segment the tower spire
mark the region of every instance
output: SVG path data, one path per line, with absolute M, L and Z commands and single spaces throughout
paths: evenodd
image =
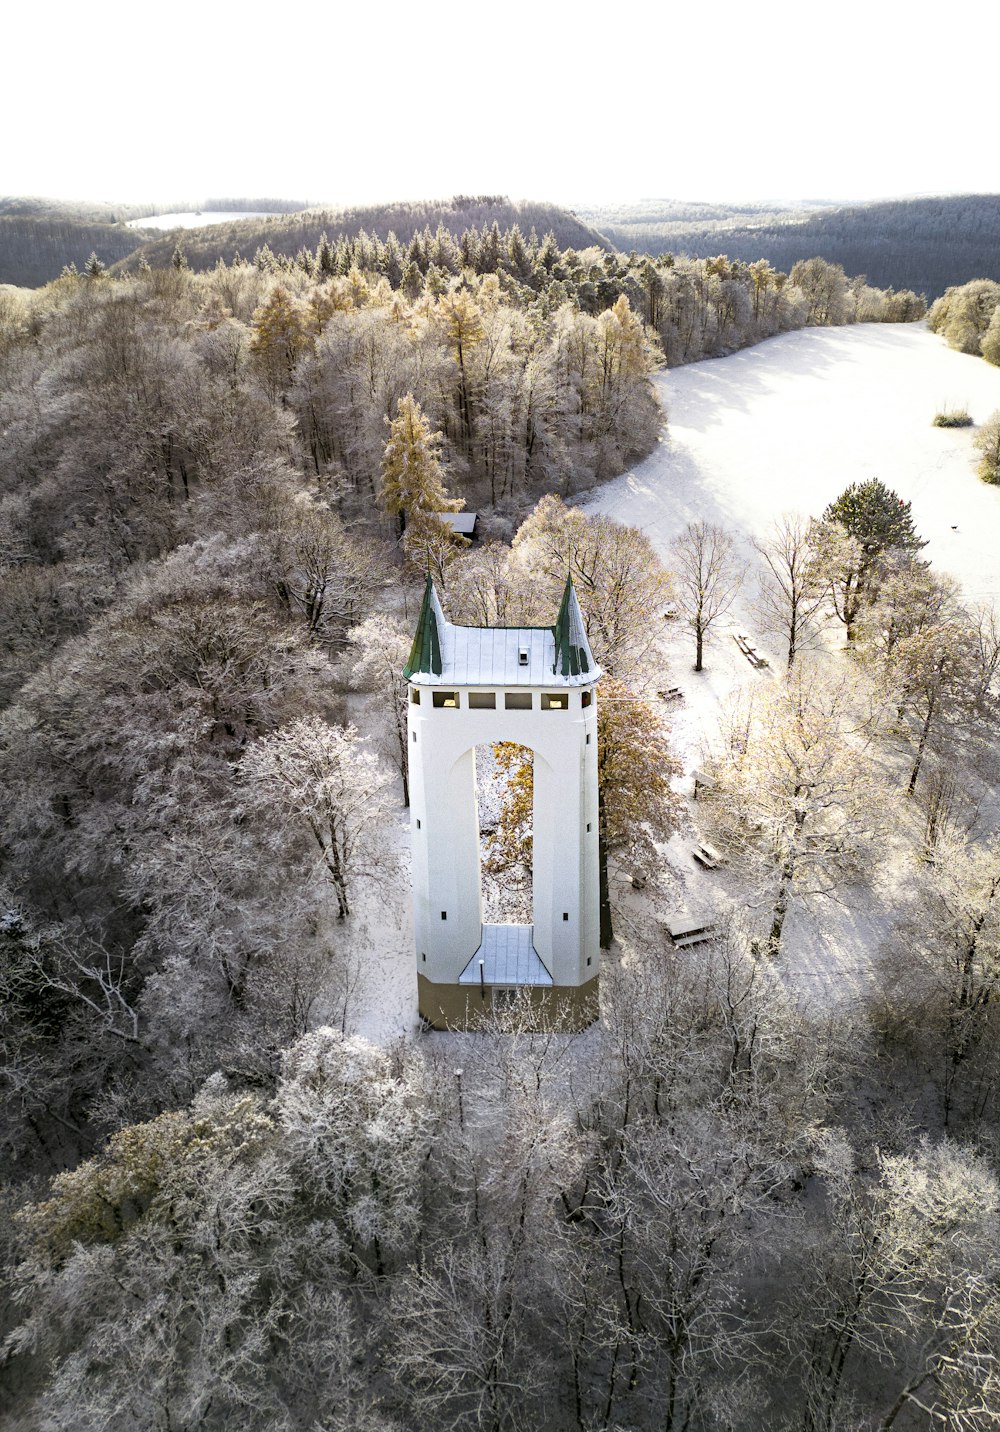
M 553 673 L 565 676 L 586 674 L 592 670 L 594 663 L 582 614 L 572 581 L 568 573 L 562 600 L 553 630 L 556 650 Z

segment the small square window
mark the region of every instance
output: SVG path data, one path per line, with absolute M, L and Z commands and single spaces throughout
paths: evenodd
M 566 693 L 542 693 L 542 710 L 568 710 L 569 704 L 569 695 L 567 691 Z
M 433 707 L 439 709 L 443 708 L 454 709 L 459 707 L 459 694 L 455 691 L 433 691 Z
M 505 695 L 505 708 L 509 710 L 530 710 L 532 707 L 532 692 L 507 692 Z
M 529 652 L 527 647 L 520 647 L 518 654 L 518 662 L 519 666 L 526 667 L 529 665 Z
M 584 691 L 581 696 L 581 706 L 585 708 L 590 706 L 592 699 L 592 693 L 589 691 Z
M 470 692 L 468 702 L 470 709 L 495 709 L 496 705 L 496 694 L 493 692 Z
M 441 915 L 441 920 L 446 922 L 447 918 L 447 912 L 442 910 Z
M 410 697 L 411 704 L 415 704 L 419 705 L 421 700 L 421 694 L 419 688 L 413 687 L 415 688 L 411 688 Z
M 563 912 L 562 918 L 564 922 L 568 922 L 569 918 L 569 912 Z

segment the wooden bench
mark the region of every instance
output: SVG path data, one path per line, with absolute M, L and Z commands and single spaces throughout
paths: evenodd
M 708 941 L 714 938 L 714 927 L 711 922 L 706 922 L 702 919 L 690 917 L 677 917 L 666 924 L 667 931 L 675 948 L 682 948 Z
M 657 690 L 657 695 L 661 700 L 669 702 L 683 699 L 683 691 L 678 687 L 675 686 L 670 688 Z
M 699 769 L 695 769 L 692 774 L 694 784 L 693 793 L 693 797 L 696 801 L 701 790 L 711 791 L 715 789 L 716 783 L 714 779 L 706 773 Z
M 723 858 L 717 850 L 705 842 L 700 842 L 694 846 L 692 852 L 694 859 L 706 869 L 715 871 L 723 862 Z

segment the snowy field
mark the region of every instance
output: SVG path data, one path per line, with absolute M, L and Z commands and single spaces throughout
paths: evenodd
M 192 229 L 244 219 L 271 216 L 277 211 L 191 211 L 146 216 L 128 221 L 128 226 L 133 228 L 156 229 L 165 231 L 176 228 Z
M 781 656 L 753 626 L 757 567 L 749 539 L 766 536 L 774 517 L 784 512 L 815 516 L 850 483 L 876 476 L 912 503 L 916 528 L 928 543 L 923 555 L 961 581 L 970 603 L 1000 598 L 1000 488 L 987 487 L 976 478 L 971 431 L 932 428 L 933 415 L 942 408 L 966 406 L 977 423 L 1000 408 L 1000 369 L 951 350 L 921 324 L 815 329 L 786 334 L 733 356 L 665 372 L 657 379 L 669 424 L 654 454 L 621 477 L 600 487 L 581 505 L 645 530 L 669 565 L 669 542 L 688 522 L 702 519 L 723 525 L 739 537 L 750 568 L 741 598 L 708 642 L 703 673 L 694 674 L 692 637 L 676 622 L 664 623 L 664 677 L 654 685 L 680 685 L 685 701 L 669 708 L 675 749 L 687 773 L 678 786 L 687 798 L 689 825 L 665 847 L 666 892 L 656 908 L 618 879 L 620 933 L 647 937 L 657 921 L 679 912 L 746 910 L 746 894 L 731 871 L 704 872 L 690 855 L 700 809 L 691 799 L 692 775 L 736 690 L 751 683 L 772 681 Z M 870 955 L 890 929 L 920 873 L 911 861 L 895 861 L 874 893 L 869 888 L 845 889 L 837 900 L 794 904 L 787 920 L 781 960 L 789 984 L 802 1005 L 824 1006 L 855 997 L 869 978 Z M 408 893 L 408 829 L 402 816 L 397 834 L 404 875 L 389 904 L 366 900 L 355 938 L 365 951 L 364 969 L 347 1002 L 345 1025 L 369 1038 L 387 1040 L 416 1028 L 416 994 Z M 774 665 L 764 672 L 752 669 L 731 638 L 736 629 L 752 630 Z M 342 1023 L 332 1007 L 329 1022 Z
M 765 536 L 775 515 L 788 511 L 814 517 L 851 482 L 877 477 L 912 503 L 916 528 L 929 543 L 923 555 L 961 581 L 970 601 L 1000 597 L 1000 489 L 985 485 L 975 476 L 971 429 L 933 429 L 933 415 L 945 407 L 966 407 L 977 424 L 1000 407 L 1000 368 L 950 349 L 922 324 L 894 325 L 867 324 L 841 328 L 799 330 L 725 358 L 709 360 L 660 374 L 658 385 L 669 425 L 654 454 L 629 472 L 600 488 L 583 506 L 645 530 L 665 558 L 670 540 L 691 520 L 713 521 L 749 538 Z
M 677 623 L 665 624 L 663 649 L 668 671 L 661 684 L 681 686 L 685 701 L 672 709 L 672 737 L 687 776 L 678 786 L 686 796 L 723 712 L 739 688 L 773 679 L 782 666 L 781 652 L 753 625 L 759 563 L 749 541 L 767 536 L 775 517 L 785 512 L 815 517 L 851 482 L 877 477 L 912 503 L 916 528 L 928 544 L 922 555 L 959 580 L 970 603 L 1000 599 L 1000 490 L 977 479 L 971 430 L 935 429 L 932 416 L 944 407 L 966 407 L 978 424 L 1000 407 L 1000 369 L 951 350 L 922 324 L 804 330 L 779 337 L 738 354 L 662 373 L 657 380 L 669 426 L 651 457 L 593 493 L 582 506 L 645 530 L 669 567 L 669 543 L 689 522 L 701 519 L 723 525 L 739 539 L 749 571 L 740 597 L 707 643 L 704 672 L 693 673 L 693 638 Z M 910 861 L 892 863 L 877 889 L 845 889 L 838 899 L 793 904 L 785 929 L 782 966 L 800 1002 L 825 1004 L 856 995 L 869 977 L 870 955 L 889 931 L 920 873 Z M 728 871 L 703 872 L 690 855 L 699 809 L 689 800 L 690 827 L 672 839 L 665 851 L 673 913 L 745 908 L 745 894 Z M 754 632 L 759 650 L 772 658 L 771 670 L 754 671 L 731 638 L 735 630 Z

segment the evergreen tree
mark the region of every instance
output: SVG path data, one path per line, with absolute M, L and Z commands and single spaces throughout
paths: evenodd
M 177 271 L 187 270 L 189 265 L 182 245 L 178 242 L 175 246 L 171 258 L 171 265 Z
M 405 532 L 407 514 L 419 511 L 427 513 L 459 510 L 464 504 L 462 500 L 449 499 L 445 491 L 443 471 L 439 455 L 441 433 L 432 433 L 419 404 L 410 392 L 398 401 L 398 417 L 390 424 L 390 436 L 384 451 L 381 467 L 380 505 L 387 514 L 398 516 L 400 536 Z
M 837 522 L 860 543 L 866 556 L 873 561 L 893 549 L 913 555 L 927 544 L 915 532 L 911 512 L 911 503 L 902 499 L 876 477 L 863 482 L 850 484 L 822 515 L 824 523 Z
M 106 272 L 106 267 L 96 254 L 96 252 L 92 252 L 85 263 L 84 270 L 85 276 L 92 279 L 102 277 Z

